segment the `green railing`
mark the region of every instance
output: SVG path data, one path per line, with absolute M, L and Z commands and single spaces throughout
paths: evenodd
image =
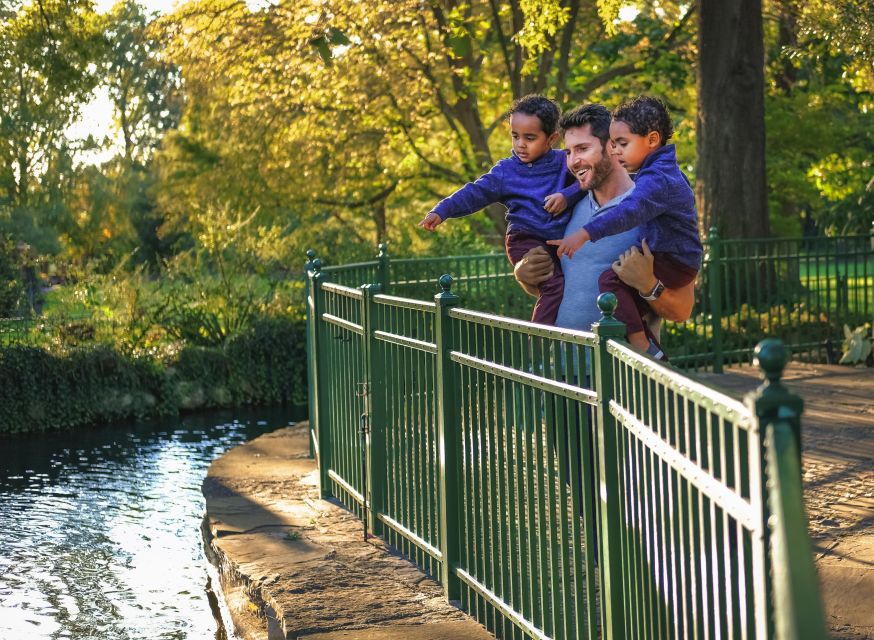
M 712 369 L 719 372 L 726 366 L 751 362 L 754 345 L 768 337 L 781 338 L 795 358 L 828 363 L 839 357 L 845 323 L 852 328 L 874 321 L 874 235 L 750 240 L 721 240 L 713 229 L 705 244 L 705 256 L 698 282 L 695 305 L 691 318 L 685 323 L 664 323 L 661 340 L 674 365 L 686 369 Z M 335 282 L 353 287 L 365 282 L 381 282 L 384 293 L 416 299 L 431 298 L 437 291 L 436 281 L 443 273 L 453 273 L 454 289 L 470 308 L 527 320 L 533 304 L 514 281 L 511 267 L 503 253 L 479 255 L 418 258 L 390 258 L 383 243 L 374 262 L 326 267 L 322 270 Z
M 330 282 L 340 269 L 326 273 L 311 253 L 308 265 L 308 305 L 311 429 L 323 496 L 334 496 L 363 518 L 367 530 L 381 535 L 443 584 L 448 595 L 500 638 L 824 638 L 821 607 L 803 511 L 797 440 L 801 402 L 780 387 L 779 376 L 786 359 L 780 344 L 764 344 L 759 355 L 770 381 L 743 405 L 631 350 L 620 340 L 625 327 L 611 317 L 616 298 L 602 296 L 603 317 L 592 333 L 561 330 L 463 308 L 446 275 L 433 302 L 386 295 L 383 282 L 355 288 Z M 794 566 L 786 571 L 779 563 L 789 554 Z
M 699 283 L 696 305 L 691 319 L 687 323 L 665 325 L 663 343 L 675 364 L 693 368 L 704 367 L 720 371 L 724 365 L 751 362 L 753 346 L 766 337 L 780 338 L 796 358 L 822 362 L 831 361 L 838 356 L 845 323 L 853 328 L 874 320 L 874 235 L 750 240 L 721 240 L 713 228 L 705 245 L 706 252 Z

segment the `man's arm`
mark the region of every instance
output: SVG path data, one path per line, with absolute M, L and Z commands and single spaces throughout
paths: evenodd
M 514 266 L 514 275 L 518 282 L 525 292 L 534 297 L 539 297 L 539 285 L 550 278 L 553 274 L 554 266 L 552 258 L 543 247 L 535 247 L 527 252 L 521 260 Z
M 645 240 L 642 240 L 643 253 L 634 246 L 627 250 L 612 266 L 613 270 L 623 282 L 635 288 L 640 292 L 645 294 L 651 292 L 658 281 L 653 272 L 653 257 Z M 678 289 L 671 289 L 665 288 L 661 295 L 655 300 L 649 301 L 649 304 L 658 315 L 665 319 L 677 322 L 681 322 L 689 319 L 694 303 L 694 281 L 685 286 Z

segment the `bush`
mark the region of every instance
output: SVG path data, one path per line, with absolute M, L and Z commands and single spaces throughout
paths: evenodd
M 4 235 L 0 234 L 0 317 L 10 317 L 17 311 L 23 293 L 23 289 L 20 280 L 20 270 L 13 241 Z
M 177 352 L 161 356 L 156 351 L 131 353 L 106 346 L 77 346 L 55 354 L 44 348 L 13 346 L 0 351 L 0 434 L 79 427 L 161 415 L 171 415 L 183 410 L 252 404 L 282 403 L 303 405 L 306 401 L 305 325 L 302 321 L 282 318 L 257 320 L 246 332 L 235 337 L 222 347 L 185 346 Z

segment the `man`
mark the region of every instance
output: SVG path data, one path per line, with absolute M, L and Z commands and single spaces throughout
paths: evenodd
M 641 252 L 636 247 L 639 238 L 638 229 L 585 244 L 571 259 L 562 258 L 562 267 L 565 277 L 564 293 L 555 326 L 588 331 L 601 315 L 597 305 L 599 275 L 611 266 L 621 279 L 637 289 L 659 316 L 680 322 L 690 317 L 694 298 L 694 283 L 674 290 L 664 288 L 654 275 L 652 269 L 652 256 L 644 239 Z M 588 194 L 575 208 L 565 232 L 566 236 L 580 229 L 594 217 L 620 202 L 635 185 L 616 158 L 608 150 L 611 115 L 605 107 L 593 104 L 576 108 L 563 115 L 559 125 L 564 134 L 568 166 Z M 551 276 L 552 262 L 546 251 L 538 248 L 528 252 L 516 266 L 514 274 L 528 294 L 536 295 L 538 283 Z M 659 351 L 654 344 L 650 354 L 659 357 Z

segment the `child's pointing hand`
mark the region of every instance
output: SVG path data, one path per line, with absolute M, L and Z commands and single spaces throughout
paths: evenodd
M 417 226 L 418 226 L 429 231 L 435 231 L 437 226 L 443 222 L 442 218 L 435 212 L 431 210 L 426 216 Z
M 558 259 L 565 255 L 572 259 L 575 252 L 591 239 L 588 233 L 584 228 L 580 230 L 562 239 L 548 240 L 547 244 L 558 247 L 557 251 Z

